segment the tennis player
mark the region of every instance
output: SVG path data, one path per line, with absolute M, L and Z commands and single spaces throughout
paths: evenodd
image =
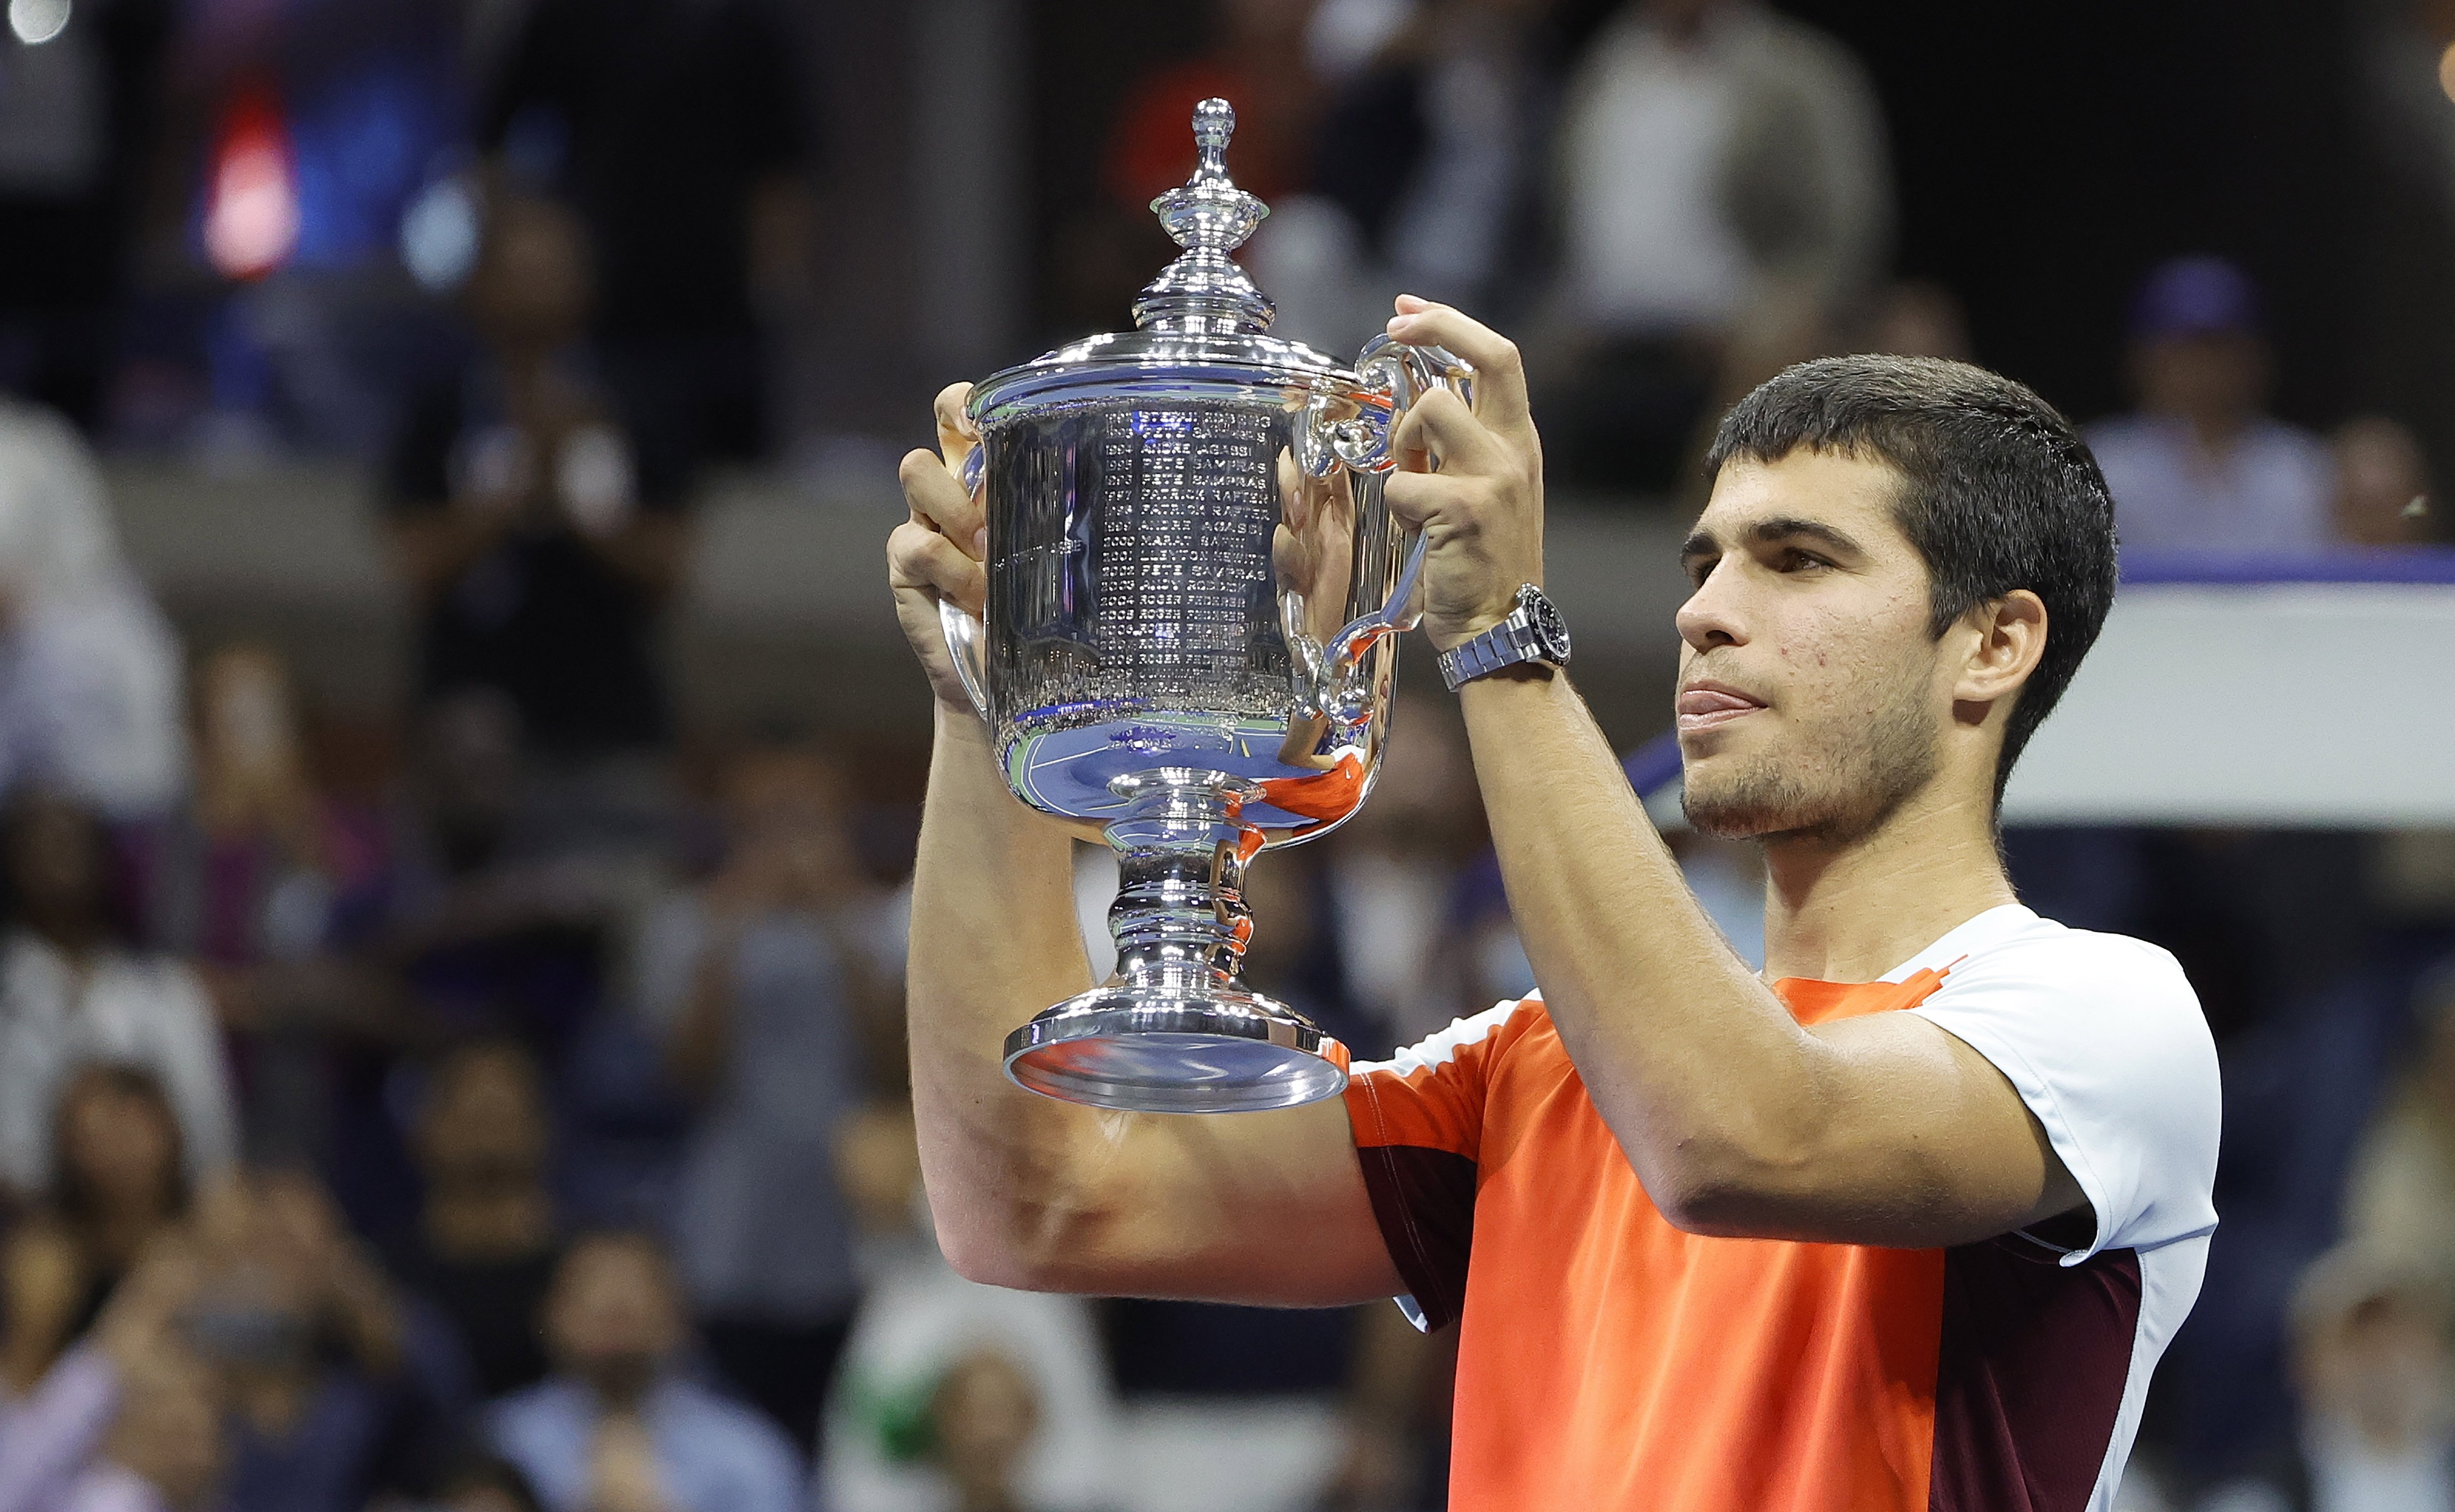
M 2168 954 L 2134 939 L 2065 929 L 2019 904 L 1995 842 L 2003 777 L 2098 635 L 2117 582 L 2112 506 L 2100 472 L 2065 419 L 2019 384 L 1950 361 L 1850 356 L 1792 368 L 1739 402 L 1718 431 L 1710 500 L 1688 540 L 1676 713 L 1689 820 L 1706 833 L 1759 840 L 1769 868 L 1766 970 L 1753 973 L 1702 913 L 1572 686 L 1544 575 L 1541 454 L 1515 348 L 1453 309 L 1402 298 L 1392 336 L 1449 347 L 1479 370 L 1473 406 L 1436 393 L 1411 411 L 1401 438 L 1439 463 L 1390 480 L 1390 501 L 1430 535 L 1424 629 L 1457 689 L 1514 917 L 1541 993 L 1460 1021 L 1387 1063 L 1356 1066 L 1345 1098 L 1289 1111 L 1211 1118 L 1104 1115 L 1018 1091 L 999 1070 L 1004 1030 L 1089 981 L 1071 896 L 1068 831 L 1010 798 L 939 638 L 937 599 L 982 607 L 981 518 L 952 472 L 969 447 L 956 389 L 940 399 L 941 455 L 915 452 L 901 470 L 912 514 L 888 544 L 901 617 L 937 692 L 937 739 L 914 892 L 909 1028 L 924 1174 L 941 1243 L 957 1270 L 1001 1286 L 1308 1306 L 1397 1295 L 1425 1326 L 1461 1325 L 1451 1505 L 1474 1512 L 2109 1509 L 2154 1366 L 2198 1294 L 2210 1231 L 2221 1097 L 2214 1050 L 2191 988 Z

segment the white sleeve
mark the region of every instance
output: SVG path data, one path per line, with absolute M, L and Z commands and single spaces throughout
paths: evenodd
M 1973 1047 L 2012 1082 L 2095 1210 L 2098 1229 L 2087 1248 L 2065 1255 L 2072 1265 L 2105 1248 L 2147 1249 L 2210 1232 L 2216 1220 L 2211 1200 L 2221 1118 L 2219 1075 L 2212 1038 L 2190 984 L 2170 954 L 2138 940 L 2049 926 L 2050 931 L 2015 939 L 1954 964 L 1936 992 L 1913 1010 Z

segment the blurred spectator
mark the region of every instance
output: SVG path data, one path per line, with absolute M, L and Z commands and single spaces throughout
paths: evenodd
M 467 1044 L 447 1055 L 432 1075 L 416 1121 L 413 1143 L 425 1191 L 417 1222 L 386 1246 L 386 1260 L 402 1284 L 436 1306 L 454 1327 L 482 1396 L 492 1398 L 537 1382 L 548 1366 L 539 1331 L 545 1299 L 560 1254 L 554 1206 L 544 1179 L 551 1119 L 534 1059 L 516 1042 L 497 1039 Z
M 329 805 L 310 776 L 294 685 L 279 655 L 263 644 L 242 642 L 220 647 L 204 659 L 196 677 L 194 718 L 195 779 L 188 809 L 152 844 L 143 889 L 150 940 L 213 967 L 241 969 L 268 961 L 298 962 L 325 947 L 334 893 L 362 878 L 375 859 L 375 842 Z
M 1317 100 L 1313 79 L 1303 65 L 1306 30 L 1316 0 L 1216 0 L 1207 33 L 1212 45 L 1198 56 L 1164 64 L 1130 84 L 1117 109 L 1099 157 L 1101 198 L 1058 228 L 1050 261 L 1056 283 L 1049 316 L 1067 340 L 1086 330 L 1114 330 L 1137 292 L 1176 252 L 1147 209 L 1154 196 L 1187 180 L 1197 160 L 1190 124 L 1195 105 L 1212 96 L 1228 98 L 1238 118 L 1227 162 L 1236 183 L 1280 210 L 1305 186 Z M 1292 324 L 1283 333 L 1306 339 L 1329 337 Z
M 64 1352 L 86 1335 L 140 1257 L 176 1222 L 188 1206 L 189 1179 L 181 1162 L 181 1133 L 158 1080 L 146 1072 L 124 1066 L 94 1065 L 71 1077 L 61 1096 L 55 1120 L 53 1179 L 45 1207 L 12 1227 L 0 1251 L 0 1381 L 12 1395 L 30 1392 Z
M 115 821 L 152 815 L 174 800 L 185 775 L 180 651 L 171 629 L 121 555 L 100 473 L 81 437 L 53 413 L 0 399 L 0 793 L 29 781 L 43 781 L 85 798 Z
M 2091 425 L 2086 435 L 2115 498 L 2123 546 L 2154 550 L 2300 551 L 2326 545 L 2335 478 L 2332 461 L 2321 439 L 2264 413 L 2273 367 L 2255 288 L 2241 270 L 2217 257 L 2188 257 L 2165 263 L 2150 275 L 2136 297 L 2130 319 L 2130 375 L 2140 409 L 2134 414 Z
M 705 885 L 670 897 L 649 916 L 639 939 L 639 998 L 675 1079 L 702 1105 L 685 1161 L 674 1228 L 679 1265 L 711 1355 L 729 1380 L 807 1451 L 815 1447 L 822 1401 L 858 1298 L 851 1218 L 827 1175 L 838 1127 L 872 1088 L 902 1084 L 900 1028 L 880 955 L 882 901 L 862 877 L 846 832 L 842 776 L 817 753 L 774 746 L 740 757 L 725 781 L 728 856 Z
M 182 962 L 132 950 L 112 899 L 108 845 L 99 817 L 73 802 L 47 792 L 25 791 L 0 816 L 0 874 L 10 928 L 0 953 L 0 1179 L 22 1194 L 37 1191 L 52 1169 L 51 1122 L 62 1090 L 80 1066 L 118 1061 L 141 1067 L 156 1077 L 177 1117 L 188 1174 L 196 1180 L 227 1168 L 236 1155 L 236 1115 L 210 999 L 196 974 Z
M 1312 14 L 1304 54 L 1321 95 L 1306 192 L 1280 196 L 1242 255 L 1257 282 L 1278 305 L 1272 332 L 1342 354 L 1353 353 L 1387 322 L 1392 294 L 1407 291 L 1456 304 L 1499 322 L 1512 315 L 1537 219 L 1534 161 L 1552 94 L 1544 0 L 1327 0 Z M 1241 146 L 1230 158 L 1241 179 Z
M 2447 1298 L 2436 1280 L 2351 1243 L 2328 1252 L 2303 1274 L 2293 1300 L 2293 1375 L 2303 1418 L 2293 1443 L 2281 1447 L 2273 1469 L 2222 1486 L 2198 1503 L 2201 1512 L 2442 1512 L 2455 1505 L 2455 1352 L 2449 1352 Z
M 1311 170 L 1312 186 L 1350 214 L 1383 271 L 1389 292 L 1408 292 L 1485 312 L 1501 299 L 1526 228 L 1540 104 L 1551 92 L 1538 45 L 1547 0 L 1326 0 L 1314 14 L 1306 50 L 1329 92 Z M 1373 300 L 1375 327 L 1389 311 L 1384 297 Z
M 1305 186 L 1309 140 L 1316 103 L 1313 78 L 1304 65 L 1307 30 L 1318 0 L 1220 0 L 1210 50 L 1197 57 L 1160 69 L 1137 83 L 1121 106 L 1105 159 L 1105 185 L 1119 207 L 1146 215 L 1149 200 L 1187 180 L 1196 161 L 1191 123 L 1194 107 L 1205 98 L 1227 97 L 1237 111 L 1230 168 L 1238 186 L 1270 202 L 1282 198 Z
M 643 1215 L 630 1135 L 619 1121 L 649 1103 L 659 1149 L 679 1139 L 678 1119 L 648 1048 L 622 1040 L 628 1016 L 605 1014 L 607 959 L 618 925 L 652 897 L 661 875 L 653 857 L 590 840 L 585 828 L 557 835 L 532 780 L 517 713 L 500 694 L 479 689 L 444 696 L 423 712 L 383 870 L 336 908 L 336 937 L 393 982 L 403 1000 L 401 1036 L 392 1043 L 370 1040 L 345 1061 L 334 1113 L 334 1178 L 359 1226 L 369 1233 L 393 1234 L 412 1222 L 417 1200 L 411 1159 L 386 1099 L 402 1051 L 495 1035 L 517 1038 L 535 1055 L 553 1092 L 558 1120 L 558 1182 L 565 1212 L 578 1220 L 632 1220 Z
M 187 1349 L 179 1333 L 178 1317 L 193 1303 L 204 1278 L 192 1247 L 175 1242 L 155 1245 L 102 1316 L 91 1340 L 62 1360 L 32 1390 L 15 1398 L 0 1420 L 0 1512 L 200 1512 L 217 1505 L 227 1462 L 220 1381 Z
M 1459 1017 L 1489 1007 L 1460 977 L 1448 924 L 1467 872 L 1487 848 L 1481 805 L 1460 720 L 1452 703 L 1402 693 L 1391 716 L 1392 738 L 1370 801 L 1329 839 L 1331 897 L 1342 972 L 1361 1009 L 1376 1025 L 1370 1055 L 1417 1041 Z
M 96 1458 L 71 1486 L 56 1512 L 197 1512 L 219 1505 L 230 1454 L 218 1400 L 218 1388 L 210 1372 L 183 1353 L 171 1352 L 143 1360 L 127 1370 L 117 1412 Z
M 2428 538 L 2431 488 L 2426 460 L 2417 437 L 2402 423 L 2381 416 L 2367 416 L 2345 422 L 2332 434 L 2336 485 L 2332 499 L 2331 518 L 2335 539 L 2349 545 L 2386 547 L 2420 543 Z
M 929 1420 L 935 1458 L 953 1488 L 955 1512 L 1024 1512 L 1027 1505 L 1019 1485 L 1018 1464 L 1038 1428 L 1040 1405 L 1026 1372 L 1000 1353 L 981 1350 L 957 1361 L 941 1379 L 930 1403 Z
M 2346 1181 L 2343 1219 L 2344 1237 L 2363 1250 L 2422 1276 L 2455 1296 L 2455 970 L 2441 969 L 2419 995 L 2419 1053 L 2399 1085 L 2391 1090 L 2363 1137 Z
M 465 303 L 486 348 L 481 361 L 416 401 L 396 443 L 387 481 L 399 564 L 422 605 L 418 681 L 426 697 L 474 686 L 503 692 L 517 709 L 527 738 L 545 756 L 581 758 L 653 745 L 666 736 L 668 716 L 653 644 L 655 614 L 680 579 L 685 534 L 680 508 L 685 480 L 668 455 L 646 444 L 601 390 L 583 342 L 595 288 L 586 235 L 576 216 L 553 202 L 505 193 L 494 197 Z
M 1102 1512 L 1115 1504 L 1120 1446 L 1117 1415 L 1088 1308 L 1081 1298 L 1006 1291 L 963 1280 L 940 1257 L 920 1200 L 920 1158 L 908 1106 L 875 1105 L 851 1121 L 837 1145 L 842 1185 L 854 1200 L 864 1234 L 862 1251 L 867 1288 L 828 1404 L 819 1491 L 829 1512 L 964 1512 L 966 1487 L 958 1478 L 1003 1457 L 983 1452 L 1013 1430 L 1012 1410 L 1021 1394 L 1004 1396 L 994 1435 L 979 1421 L 964 1425 L 963 1468 L 941 1457 L 936 1412 L 942 1387 L 959 1363 L 987 1352 L 1022 1371 L 1033 1407 L 1030 1430 L 1008 1476 L 1021 1502 L 1038 1512 Z
M 77 5 L 25 7 L 0 38 L 0 387 L 57 407 L 90 430 L 99 418 L 121 339 L 116 318 L 133 263 L 132 246 L 162 90 L 162 63 L 177 13 L 172 0 L 81 0 Z
M 497 1444 L 528 1475 L 551 1512 L 790 1512 L 804 1505 L 801 1463 L 781 1433 L 761 1418 L 678 1374 L 674 1366 L 688 1332 L 680 1297 L 663 1250 L 645 1235 L 604 1232 L 576 1240 L 557 1273 L 546 1309 L 546 1336 L 557 1372 L 545 1381 L 495 1404 L 489 1416 Z
M 309 776 L 294 691 L 284 662 L 268 647 L 241 642 L 214 651 L 198 671 L 195 704 L 196 780 L 186 808 L 128 836 L 148 943 L 188 958 L 203 977 L 233 1037 L 249 1147 L 259 1158 L 322 1161 L 330 1096 L 325 1033 L 338 1026 L 375 1032 L 390 995 L 329 948 L 336 898 L 367 881 L 381 865 L 381 839 L 372 817 L 327 800 Z
M 529 10 L 482 111 L 481 142 L 512 174 L 562 187 L 586 221 L 602 271 L 594 326 L 608 382 L 641 442 L 694 463 L 708 457 L 748 458 L 765 443 L 760 306 L 806 299 L 812 272 L 814 213 L 807 186 L 812 124 L 800 41 L 761 0 L 543 0 Z
M 433 1028 L 462 1036 L 490 1032 L 514 1033 L 538 1052 L 551 1077 L 571 1036 L 595 1013 L 601 998 L 599 960 L 607 930 L 634 905 L 646 881 L 639 869 L 545 833 L 517 711 L 500 696 L 476 689 L 439 700 L 421 719 L 408 789 L 409 810 L 400 819 L 388 873 L 347 906 L 348 928 L 400 972 Z
M 311 1177 L 270 1171 L 224 1183 L 200 1198 L 195 1227 L 204 1277 L 182 1322 L 189 1346 L 217 1373 L 230 1408 L 229 1502 L 248 1512 L 357 1512 L 375 1492 L 429 1488 L 458 1396 L 402 1311 L 377 1264 L 346 1230 L 332 1203 Z
M 1600 32 L 1571 83 L 1559 129 L 1558 213 L 1562 264 L 1547 318 L 1529 333 L 1553 393 L 1541 398 L 1547 458 L 1556 475 L 1589 490 L 1663 492 L 1677 482 L 1701 425 L 1718 416 L 1717 394 L 1734 399 L 1761 377 L 1827 347 L 1881 273 L 1893 210 L 1881 114 L 1861 65 L 1833 39 L 1754 0 L 1633 0 Z

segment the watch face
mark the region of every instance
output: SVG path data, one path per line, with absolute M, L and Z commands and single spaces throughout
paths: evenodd
M 1534 634 L 1551 660 L 1565 664 L 1569 658 L 1571 646 L 1568 629 L 1555 605 L 1546 596 L 1538 592 L 1528 595 Z

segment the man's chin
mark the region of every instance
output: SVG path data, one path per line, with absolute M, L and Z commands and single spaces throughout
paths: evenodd
M 1806 795 L 1768 763 L 1691 762 L 1684 771 L 1681 805 L 1688 823 L 1701 834 L 1723 839 L 1758 839 L 1813 826 Z

